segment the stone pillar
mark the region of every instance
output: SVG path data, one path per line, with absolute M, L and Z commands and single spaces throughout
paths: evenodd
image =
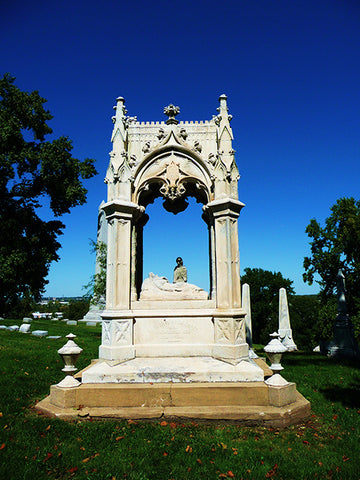
M 103 320 L 102 331 L 102 343 L 99 349 L 99 357 L 115 364 L 135 357 L 135 349 L 133 343 L 133 317 L 130 310 L 131 303 L 132 253 L 132 237 L 134 220 L 141 212 L 141 207 L 131 202 L 116 200 L 103 205 L 108 223 L 107 275 L 107 282 L 106 309 L 102 315 Z
M 205 208 L 211 215 L 214 222 L 215 244 L 215 254 L 216 304 L 217 308 L 226 309 L 241 308 L 240 270 L 239 261 L 238 227 L 237 222 L 241 208 L 245 205 L 239 201 L 229 198 L 225 198 L 210 202 Z
M 205 210 L 213 220 L 215 250 L 212 251 L 212 260 L 215 264 L 216 298 L 216 309 L 214 315 L 214 338 L 213 357 L 235 365 L 242 360 L 248 360 L 248 346 L 246 342 L 245 327 L 245 313 L 241 308 L 241 295 L 237 220 L 241 209 L 244 205 L 236 199 L 225 198 L 213 201 L 206 205 Z

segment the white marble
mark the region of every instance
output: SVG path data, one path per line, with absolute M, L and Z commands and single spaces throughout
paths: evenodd
M 264 377 L 263 370 L 252 361 L 243 361 L 236 365 L 231 365 L 225 362 L 214 359 L 210 357 L 194 357 L 144 358 L 139 357 L 111 367 L 107 362 L 98 362 L 82 373 L 82 383 L 147 383 L 151 382 L 155 383 L 170 382 L 236 382 L 263 381 Z
M 17 325 L 14 325 L 7 327 L 8 330 L 13 331 L 17 331 L 19 330 L 19 326 Z
M 282 343 L 288 351 L 296 351 L 297 347 L 293 339 L 292 335 L 292 331 L 290 323 L 290 318 L 288 306 L 286 288 L 280 288 L 279 293 L 279 328 L 278 332 Z
M 274 374 L 265 381 L 266 384 L 270 386 L 284 386 L 290 384 L 279 374 Z
M 42 337 L 42 336 L 46 336 L 48 335 L 48 331 L 44 330 L 34 330 L 36 331 L 31 331 L 32 335 Z
M 72 376 L 71 375 L 67 375 L 62 381 L 57 384 L 58 387 L 63 388 L 75 388 L 80 386 L 82 384 Z
M 31 326 L 29 325 L 31 324 L 27 324 L 25 323 L 21 325 L 19 329 L 19 332 L 24 333 L 30 333 Z

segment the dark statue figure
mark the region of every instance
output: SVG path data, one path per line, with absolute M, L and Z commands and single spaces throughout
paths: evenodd
M 177 257 L 176 262 L 177 264 L 174 269 L 174 275 L 173 282 L 176 283 L 183 282 L 187 282 L 187 270 L 185 266 L 183 265 L 183 261 L 181 257 Z

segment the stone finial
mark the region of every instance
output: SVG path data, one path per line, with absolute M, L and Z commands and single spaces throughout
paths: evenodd
M 289 311 L 287 299 L 287 293 L 285 288 L 280 288 L 279 293 L 279 329 L 278 331 L 282 344 L 286 347 L 288 351 L 293 351 L 297 350 L 297 346 L 294 342 L 292 335 L 292 330 L 291 328 Z
M 169 117 L 167 121 L 166 120 L 166 124 L 175 124 L 175 125 L 179 123 L 175 118 L 180 112 L 180 108 L 177 106 L 172 105 L 174 104 L 170 104 L 170 105 L 164 108 L 164 114 L 168 116 Z

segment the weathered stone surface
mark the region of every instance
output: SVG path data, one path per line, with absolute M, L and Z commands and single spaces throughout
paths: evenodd
M 13 331 L 17 331 L 19 330 L 19 326 L 17 325 L 14 325 L 7 327 L 8 330 Z
M 42 337 L 42 336 L 46 336 L 48 335 L 48 331 L 44 330 L 34 330 L 36 331 L 31 331 L 32 335 Z
M 264 381 L 264 371 L 253 362 L 247 361 L 243 361 L 236 365 L 231 365 L 225 362 L 219 361 L 210 357 L 190 357 L 142 358 L 138 357 L 134 359 L 111 367 L 107 362 L 98 362 L 83 372 L 82 379 L 82 383 L 156 383 L 171 382 L 175 383 L 208 382 L 249 382 Z
M 290 322 L 290 318 L 288 306 L 286 288 L 280 288 L 279 293 L 279 328 L 278 332 L 282 343 L 288 351 L 293 351 L 297 350 L 297 347 L 293 340 L 291 327 Z
M 66 323 L 68 325 L 73 326 L 77 325 L 78 322 L 74 320 L 67 320 Z
M 186 282 L 180 282 L 179 279 L 175 283 L 170 283 L 166 277 L 161 277 L 150 272 L 148 278 L 144 280 L 141 291 L 140 297 L 140 301 L 145 300 L 177 300 L 181 301 L 192 300 L 207 300 L 209 294 L 201 288 Z
M 19 329 L 20 332 L 23 333 L 30 333 L 31 326 L 29 325 L 31 324 L 22 324 Z

